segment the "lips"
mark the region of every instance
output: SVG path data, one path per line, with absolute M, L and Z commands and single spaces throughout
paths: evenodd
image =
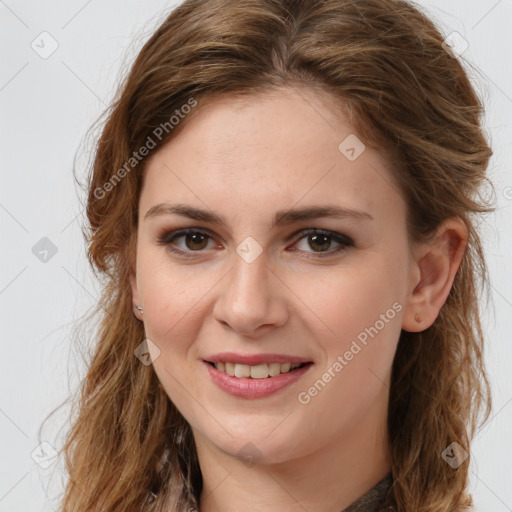
M 280 354 L 268 354 L 246 355 L 231 353 L 221 353 L 209 357 L 204 362 L 211 378 L 218 387 L 227 393 L 240 398 L 262 398 L 270 395 L 292 384 L 301 378 L 304 373 L 313 365 L 312 361 L 300 357 Z
M 260 354 L 246 355 L 229 352 L 223 352 L 225 353 L 220 353 L 204 358 L 206 362 L 216 363 L 217 362 L 249 365 L 250 366 L 254 366 L 263 364 L 280 363 L 300 364 L 313 362 L 309 359 L 296 356 L 281 354 L 272 354 L 268 353 Z

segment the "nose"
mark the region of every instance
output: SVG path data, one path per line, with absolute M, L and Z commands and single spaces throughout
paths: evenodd
M 236 253 L 233 268 L 219 284 L 219 294 L 213 310 L 213 315 L 216 320 L 230 327 L 239 334 L 249 337 L 257 337 L 262 335 L 270 329 L 282 326 L 287 322 L 289 312 L 287 293 L 288 289 L 274 270 L 269 267 L 264 252 L 253 261 L 249 263 Z

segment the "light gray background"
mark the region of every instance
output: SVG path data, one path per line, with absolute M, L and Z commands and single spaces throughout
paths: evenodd
M 134 0 L 114 1 L 85 0 L 35 2 L 0 0 L 0 125 L 1 161 L 0 220 L 1 226 L 0 307 L 2 326 L 0 369 L 0 512 L 57 511 L 56 497 L 64 482 L 60 460 L 44 469 L 30 455 L 40 462 L 44 457 L 37 449 L 41 439 L 58 448 L 68 407 L 64 407 L 46 423 L 40 439 L 37 433 L 45 416 L 69 396 L 85 372 L 70 350 L 73 324 L 98 297 L 98 287 L 86 262 L 80 227 L 84 215 L 71 172 L 75 155 L 83 144 L 86 130 L 111 100 L 122 66 L 128 66 L 147 37 L 177 2 L 161 0 L 138 2 Z M 489 217 L 484 227 L 493 298 L 490 308 L 486 306 L 485 329 L 488 341 L 486 359 L 491 374 L 495 403 L 491 421 L 475 440 L 471 471 L 471 489 L 481 512 L 512 512 L 511 460 L 512 402 L 512 347 L 509 334 L 512 324 L 512 277 L 506 266 L 511 262 L 512 182 L 510 167 L 512 160 L 512 76 L 510 50 L 512 46 L 512 0 L 440 0 L 420 2 L 441 25 L 446 36 L 456 30 L 470 43 L 463 56 L 479 69 L 477 86 L 487 106 L 486 128 L 495 152 L 489 170 L 497 190 L 497 212 Z M 58 251 L 44 263 L 31 250 L 44 236 L 50 239 Z M 46 31 L 58 42 L 58 49 L 45 60 L 31 47 L 32 42 L 49 50 L 51 41 L 40 34 Z M 78 154 L 77 167 L 83 170 L 87 161 Z

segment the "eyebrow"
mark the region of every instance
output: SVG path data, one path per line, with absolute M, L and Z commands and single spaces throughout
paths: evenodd
M 291 224 L 299 221 L 316 219 L 321 217 L 348 218 L 359 220 L 375 220 L 369 213 L 363 211 L 345 208 L 334 205 L 323 205 L 319 206 L 311 206 L 298 209 L 289 209 L 276 211 L 272 227 L 276 227 Z M 144 219 L 155 217 L 162 215 L 171 215 L 175 214 L 187 217 L 196 220 L 224 226 L 228 224 L 224 217 L 211 211 L 198 208 L 184 204 L 179 204 L 159 203 L 149 209 L 145 215 Z

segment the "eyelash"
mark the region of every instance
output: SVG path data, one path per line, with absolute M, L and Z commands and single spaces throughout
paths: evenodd
M 299 231 L 295 236 L 301 235 L 295 243 L 310 235 L 317 234 L 324 235 L 336 242 L 342 245 L 332 250 L 313 253 L 308 253 L 313 255 L 305 258 L 325 258 L 344 251 L 349 247 L 353 247 L 354 243 L 349 237 L 335 232 L 314 228 Z M 170 251 L 184 257 L 194 257 L 195 253 L 201 253 L 205 250 L 189 251 L 184 251 L 172 246 L 172 243 L 175 239 L 188 234 L 196 234 L 205 235 L 211 239 L 213 238 L 208 232 L 200 230 L 196 228 L 186 228 L 165 233 L 157 239 L 157 245 L 167 246 Z

